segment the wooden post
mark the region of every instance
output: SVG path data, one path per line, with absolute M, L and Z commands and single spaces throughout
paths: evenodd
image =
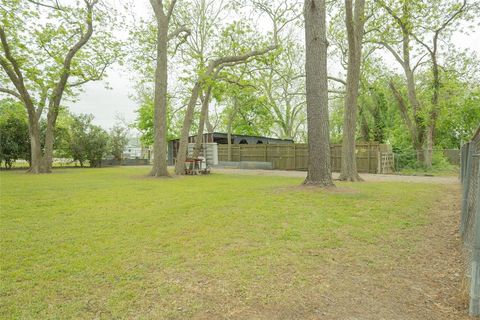
M 265 144 L 264 147 L 264 162 L 267 162 L 267 144 Z
M 297 145 L 293 144 L 293 169 L 295 170 L 297 169 L 296 164 L 296 146 Z
M 377 154 L 377 173 L 380 174 L 382 173 L 381 166 L 381 153 L 380 149 L 378 149 Z
M 372 143 L 368 142 L 368 173 L 371 173 L 371 144 Z
M 470 180 L 472 177 L 473 167 L 472 169 L 473 151 L 473 143 L 469 142 L 467 145 L 467 155 L 465 164 L 466 166 L 464 185 L 462 199 L 463 197 L 461 213 L 461 218 L 460 233 L 463 240 L 464 234 L 465 236 L 466 223 L 468 212 L 468 198 L 470 186 Z

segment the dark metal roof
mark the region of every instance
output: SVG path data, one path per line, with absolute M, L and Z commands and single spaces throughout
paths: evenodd
M 288 141 L 292 141 L 293 143 L 293 139 L 285 139 L 270 137 L 261 136 L 251 135 L 234 134 L 230 134 L 233 136 L 231 137 L 239 137 L 252 138 L 267 139 L 271 140 Z M 227 133 L 217 132 L 213 132 L 212 135 L 219 137 L 217 136 L 227 137 L 228 135 Z
M 263 139 L 279 141 L 285 141 L 292 142 L 293 144 L 293 139 L 282 139 L 278 138 L 261 136 L 251 135 L 233 134 L 232 132 L 231 136 L 233 137 L 237 137 L 252 138 Z M 214 132 L 210 133 L 204 133 L 204 135 L 213 134 L 214 137 L 220 137 L 225 138 L 229 135 L 227 133 L 219 132 Z M 168 140 L 170 141 L 177 141 L 180 139 L 178 138 L 176 139 Z M 192 135 L 188 137 L 191 138 L 196 137 L 196 135 Z

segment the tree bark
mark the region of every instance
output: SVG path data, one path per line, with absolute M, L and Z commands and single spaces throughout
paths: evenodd
M 340 180 L 347 181 L 364 181 L 357 172 L 356 157 L 356 128 L 357 106 L 361 64 L 364 17 L 365 0 L 356 0 L 353 8 L 352 0 L 345 0 L 345 20 L 347 32 L 348 46 L 348 57 L 347 78 L 343 129 L 342 152 L 342 162 Z
M 202 103 L 202 107 L 200 115 L 199 124 L 198 130 L 193 151 L 193 157 L 196 158 L 200 155 L 200 151 L 202 150 L 203 136 L 205 126 L 207 118 L 210 100 L 211 90 L 212 90 L 211 86 L 209 86 L 206 91 Z
M 168 42 L 168 18 L 163 11 L 163 8 L 157 8 L 155 12 L 157 23 L 157 63 L 155 73 L 154 113 L 154 139 L 153 150 L 154 154 L 153 165 L 150 175 L 156 177 L 169 177 L 167 166 L 167 94 L 168 72 L 167 66 L 168 62 L 167 52 Z
M 35 174 L 42 173 L 43 168 L 42 167 L 42 154 L 40 136 L 40 130 L 38 122 L 29 121 L 29 132 L 31 152 L 31 162 L 30 167 L 28 171 Z
M 440 85 L 440 79 L 439 68 L 436 55 L 437 49 L 437 36 L 434 39 L 434 49 L 430 52 L 431 56 L 432 64 L 433 81 L 432 85 L 433 89 L 432 98 L 432 108 L 430 112 L 430 116 L 429 123 L 427 128 L 426 137 L 426 149 L 424 163 L 426 168 L 431 168 L 433 160 L 433 150 L 435 135 L 435 129 L 438 116 L 439 103 Z
M 325 187 L 329 187 L 334 186 L 331 175 L 329 131 L 328 97 L 327 76 L 327 47 L 328 45 L 326 35 L 326 13 L 325 0 L 305 0 L 304 6 L 306 53 L 306 60 L 305 64 L 306 74 L 306 91 L 307 113 L 308 137 L 308 173 L 303 185 L 309 185 Z
M 227 157 L 228 161 L 232 161 L 232 151 L 231 147 L 232 145 L 231 141 L 233 122 L 234 120 L 238 111 L 239 103 L 238 105 L 238 100 L 236 96 L 234 96 L 233 106 L 233 110 L 231 110 L 231 111 L 228 118 L 227 129 Z
M 185 162 L 187 154 L 188 141 L 190 130 L 193 120 L 195 108 L 199 94 L 200 87 L 200 83 L 201 82 L 197 81 L 194 86 L 192 90 L 191 96 L 188 104 L 180 136 L 179 145 L 175 167 L 175 174 L 180 175 L 185 175 Z
M 156 177 L 170 177 L 167 168 L 167 99 L 168 77 L 168 41 L 184 30 L 174 31 L 169 37 L 169 23 L 177 0 L 171 0 L 168 10 L 165 8 L 165 4 L 163 0 L 150 0 L 151 5 L 155 14 L 157 25 L 157 63 L 155 71 L 154 115 L 154 141 L 153 148 L 154 156 L 152 169 L 150 175 Z
M 52 169 L 53 165 L 53 153 L 54 149 L 55 133 L 56 121 L 58 116 L 59 110 L 59 106 L 55 106 L 53 100 L 49 107 L 47 115 L 47 124 L 45 138 L 44 151 L 44 155 L 42 161 L 43 171 L 46 173 L 50 173 Z

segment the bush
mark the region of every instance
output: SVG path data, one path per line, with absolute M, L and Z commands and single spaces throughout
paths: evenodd
M 24 107 L 20 104 L 13 102 L 7 99 L 0 101 L 0 164 L 3 162 L 6 169 L 11 168 L 14 162 L 19 159 L 30 160 L 30 143 L 28 125 Z

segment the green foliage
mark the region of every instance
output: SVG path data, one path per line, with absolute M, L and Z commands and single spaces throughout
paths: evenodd
M 86 150 L 87 148 L 86 146 L 88 142 L 87 133 L 89 127 L 94 116 L 88 115 L 79 115 L 77 116 L 73 116 L 73 120 L 71 124 L 69 129 L 70 133 L 69 138 L 69 151 L 71 156 L 74 161 L 79 161 L 82 168 L 86 160 L 87 156 Z
M 394 99 L 388 84 L 392 78 L 408 105 L 407 89 L 401 78 L 390 71 L 381 69 L 379 60 L 368 59 L 364 62 L 359 97 L 358 140 L 364 140 L 366 130 L 367 139 L 390 144 L 399 155 L 397 159 L 399 168 L 421 168 L 417 162 L 416 153 L 412 148 L 412 142 L 410 133 L 399 111 L 398 102 Z M 447 61 L 441 71 L 441 87 L 439 99 L 439 109 L 435 134 L 435 142 L 434 149 L 458 149 L 464 141 L 468 141 L 480 124 L 480 83 L 479 79 L 480 73 L 478 59 L 475 55 L 469 55 L 464 52 L 457 52 Z M 417 96 L 425 108 L 416 114 L 427 124 L 431 107 L 431 73 L 429 69 L 417 71 Z M 341 142 L 343 119 L 343 99 L 334 99 L 331 105 L 331 132 L 332 142 L 337 143 Z M 442 167 L 441 161 L 434 160 L 434 166 Z M 410 107 L 409 114 L 413 115 Z M 366 123 L 362 123 L 364 116 Z
M 464 60 L 465 67 L 469 69 L 468 71 L 463 71 L 461 66 L 449 66 L 454 69 L 447 68 L 447 71 L 442 73 L 443 77 L 442 87 L 440 101 L 440 109 L 436 135 L 437 137 L 437 145 L 441 148 L 449 149 L 460 148 L 461 144 L 471 139 L 475 131 L 480 125 L 480 61 L 477 59 L 466 58 L 459 54 L 457 60 Z
M 55 86 L 64 70 L 63 62 L 68 52 L 86 31 L 87 10 L 84 1 L 78 1 L 69 3 L 61 2 L 51 2 L 53 7 L 58 4 L 57 8 L 49 8 L 37 5 L 30 1 L 4 0 L 0 12 L 0 19 L 5 28 L 6 35 L 13 55 L 19 63 L 19 67 L 24 74 L 24 80 L 35 104 L 41 103 L 42 92 L 50 90 Z M 69 75 L 69 83 L 66 88 L 65 95 L 70 97 L 75 96 L 81 91 L 81 84 L 89 81 L 102 79 L 106 76 L 105 69 L 115 62 L 120 62 L 123 54 L 121 48 L 122 43 L 113 36 L 113 31 L 118 27 L 121 15 L 116 10 L 105 3 L 95 5 L 93 20 L 93 34 L 90 39 L 75 56 L 71 63 Z M 8 84 L 6 76 L 3 72 L 0 78 L 0 84 Z
M 110 131 L 109 146 L 109 150 L 111 154 L 117 160 L 122 160 L 123 151 L 128 143 L 128 128 L 117 123 Z
M 93 116 L 91 115 L 82 114 L 77 116 L 73 115 L 69 130 L 69 149 L 70 155 L 74 161 L 79 161 L 82 168 L 87 160 L 91 167 L 97 167 L 101 165 L 101 159 L 108 154 L 109 136 L 105 130 L 98 126 L 92 124 Z
M 237 96 L 238 102 L 240 106 L 236 116 L 233 121 L 232 126 L 232 132 L 237 134 L 252 135 L 269 135 L 274 122 L 272 115 L 267 107 L 265 97 L 258 97 L 254 94 L 242 93 Z
M 4 163 L 5 168 L 11 168 L 14 162 L 19 159 L 30 161 L 30 144 L 28 128 L 28 123 L 26 113 L 24 107 L 19 103 L 10 99 L 0 100 L 0 164 Z
M 147 94 L 142 94 L 140 107 L 137 110 L 137 117 L 134 123 L 133 122 L 133 127 L 139 130 L 141 134 L 140 140 L 143 145 L 149 146 L 153 144 L 154 138 L 154 126 L 153 119 L 154 115 L 153 102 L 153 94 L 151 97 Z M 167 99 L 167 140 L 175 139 L 178 138 L 179 131 L 180 125 L 179 119 L 182 117 L 172 112 L 170 103 L 171 99 Z
M 141 132 L 141 136 L 140 139 L 143 144 L 148 146 L 153 145 L 154 139 L 154 126 L 153 122 L 154 114 L 153 104 L 153 100 L 143 102 L 137 110 L 137 118 L 133 126 Z
M 109 135 L 105 130 L 98 126 L 90 125 L 89 130 L 87 134 L 88 142 L 85 149 L 86 153 L 86 157 L 89 162 L 90 167 L 100 167 L 102 159 L 108 154 Z

